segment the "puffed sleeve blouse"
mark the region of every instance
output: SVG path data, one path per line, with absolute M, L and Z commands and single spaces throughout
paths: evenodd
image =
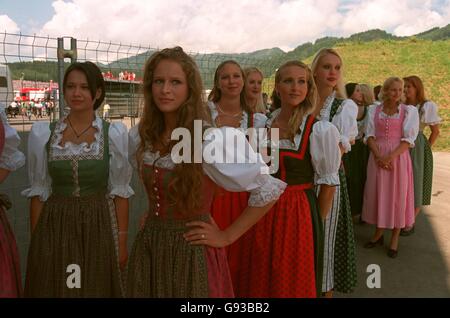
M 4 129 L 4 134 L 5 140 L 3 150 L 0 155 L 0 168 L 10 171 L 14 171 L 20 168 L 25 165 L 25 156 L 22 152 L 18 150 L 20 143 L 20 138 L 18 134 L 15 129 L 10 126 L 7 120 L 4 105 L 0 102 L 0 119 Z
M 357 120 L 358 108 L 356 104 L 350 99 L 345 99 L 339 107 L 331 122 L 335 125 L 338 130 L 340 134 L 340 142 L 344 148 L 345 154 L 351 150 L 351 143 L 355 140 L 358 135 L 358 129 Z M 326 99 L 326 100 L 322 109 L 319 115 L 319 120 L 324 121 L 329 121 L 331 110 L 332 104 L 336 97 L 336 91 Z
M 339 146 L 341 135 L 335 125 L 327 121 L 318 121 L 312 125 L 312 131 L 309 138 L 311 159 L 312 164 L 315 174 L 315 184 L 318 185 L 322 184 L 334 186 L 340 184 L 339 177 L 339 170 L 341 162 L 341 154 Z M 300 126 L 300 132 L 294 138 L 294 143 L 291 141 L 286 139 L 280 140 L 279 146 L 283 149 L 298 150 L 301 142 L 302 136 L 307 120 L 307 116 L 305 116 Z M 271 117 L 267 122 L 267 127 L 271 127 L 274 120 L 280 113 L 281 109 L 277 109 L 272 113 Z
M 30 187 L 21 193 L 28 198 L 39 196 L 41 201 L 46 201 L 51 194 L 51 187 L 52 181 L 47 168 L 48 155 L 46 145 L 50 137 L 50 130 L 48 122 L 38 122 L 33 125 L 29 135 L 28 148 L 29 159 L 28 162 L 28 170 Z M 128 144 L 127 127 L 122 123 L 116 122 L 110 124 L 108 132 L 109 150 L 109 166 L 108 193 L 111 198 L 118 196 L 125 198 L 131 197 L 134 193 L 130 185 L 132 174 L 132 169 L 128 160 Z M 53 148 L 54 153 L 76 155 L 97 154 L 100 150 L 99 146 L 103 124 L 101 118 L 96 117 L 91 125 L 97 129 L 94 142 L 90 145 L 84 142 L 78 145 L 67 141 L 64 146 L 60 145 L 62 138 L 62 133 L 67 127 L 62 118 L 55 127 L 54 132 L 56 136 L 54 143 L 49 145 Z
M 426 101 L 421 108 L 419 105 L 418 107 L 420 111 L 420 123 L 426 126 L 433 126 L 441 123 L 442 119 L 439 117 L 438 112 L 438 107 L 434 102 L 430 101 Z
M 278 199 L 284 191 L 287 185 L 282 181 L 272 177 L 268 174 L 269 169 L 263 160 L 260 154 L 254 152 L 247 140 L 244 133 L 238 129 L 227 127 L 213 128 L 207 130 L 203 143 L 203 159 L 202 164 L 204 173 L 213 181 L 218 185 L 229 191 L 236 192 L 241 192 L 246 191 L 251 193 L 248 202 L 249 206 L 262 207 L 270 202 Z M 160 158 L 159 152 L 154 152 L 149 149 L 143 155 L 144 163 L 151 165 L 158 159 L 156 165 L 161 168 L 173 169 L 175 165 L 170 154 L 168 154 Z M 136 151 L 140 143 L 140 139 L 137 125 L 129 131 L 129 148 L 130 160 L 133 166 L 136 167 Z M 206 154 L 213 149 L 218 150 L 223 153 L 223 159 L 230 158 L 234 158 L 238 160 L 229 161 L 216 159 Z M 234 142 L 240 146 L 234 147 Z
M 402 136 L 401 141 L 405 141 L 409 143 L 411 148 L 413 148 L 419 131 L 419 116 L 417 108 L 414 106 L 401 104 L 399 107 L 403 107 L 405 111 L 405 117 L 403 123 Z M 381 105 L 374 105 L 370 106 L 368 111 L 364 141 L 366 144 L 370 136 L 376 139 L 375 130 L 375 115 L 377 107 L 383 107 L 381 103 Z M 387 118 L 387 117 L 398 118 L 400 115 L 398 111 L 396 114 L 390 116 L 386 115 L 383 111 L 380 111 L 378 115 Z

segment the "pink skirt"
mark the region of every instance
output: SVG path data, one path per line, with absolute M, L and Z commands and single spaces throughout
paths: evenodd
M 372 153 L 370 155 L 367 168 L 367 176 L 364 193 L 364 199 L 362 217 L 363 221 L 375 225 L 379 228 L 388 229 L 398 229 L 410 226 L 414 224 L 414 193 L 412 164 L 409 151 L 405 151 L 392 161 L 392 170 L 383 169 L 378 166 Z M 398 145 L 380 142 L 378 145 L 381 155 L 386 155 L 393 151 Z
M 2 207 L 0 207 L 0 298 L 14 298 L 22 296 L 22 284 L 18 253 L 15 239 L 6 215 Z

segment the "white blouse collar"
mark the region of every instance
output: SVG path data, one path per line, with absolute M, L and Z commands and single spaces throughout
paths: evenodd
M 79 144 L 76 144 L 69 141 L 65 142 L 64 146 L 61 146 L 61 142 L 63 137 L 63 133 L 67 127 L 65 120 L 69 114 L 67 114 L 59 120 L 56 124 L 55 128 L 54 133 L 56 137 L 54 142 L 50 145 L 57 151 L 60 152 L 64 152 L 71 151 L 77 153 L 88 153 L 97 152 L 99 148 L 99 144 L 102 133 L 102 128 L 103 126 L 102 119 L 95 114 L 95 118 L 92 122 L 92 127 L 96 128 L 97 131 L 94 134 L 94 141 L 90 144 L 83 142 Z
M 294 138 L 294 144 L 291 140 L 285 139 L 283 139 L 279 141 L 279 147 L 285 149 L 294 150 L 298 150 L 301 142 L 302 134 L 303 131 L 306 124 L 306 120 L 308 116 L 308 115 L 309 114 L 305 115 L 302 122 L 300 126 L 300 133 L 296 134 Z M 279 115 L 281 111 L 281 107 L 273 112 L 272 113 L 271 117 L 267 120 L 266 125 L 267 128 L 271 128 L 272 125 L 274 121 Z
M 329 118 L 332 104 L 336 96 L 336 91 L 333 91 L 333 93 L 327 97 L 322 108 L 321 109 L 319 115 L 319 120 L 327 120 L 328 122 Z
M 216 103 L 212 101 L 209 101 L 208 104 L 209 107 L 211 112 L 212 122 L 214 126 L 216 126 L 216 122 L 215 121 L 218 115 L 218 112 Z M 245 111 L 243 111 L 243 114 L 240 121 L 240 128 L 247 129 L 248 125 L 248 113 Z

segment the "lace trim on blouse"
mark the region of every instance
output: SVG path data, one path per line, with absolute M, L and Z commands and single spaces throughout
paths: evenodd
M 53 159 L 53 157 L 62 157 L 78 155 L 89 156 L 87 155 L 94 156 L 103 155 L 103 149 L 100 149 L 103 142 L 103 133 L 102 120 L 96 116 L 91 125 L 97 130 L 94 135 L 94 141 L 90 144 L 84 142 L 77 144 L 67 141 L 61 147 L 61 142 L 63 137 L 63 133 L 67 127 L 67 124 L 63 121 L 66 119 L 67 115 L 58 121 L 55 127 L 53 136 L 50 143 L 50 159 Z

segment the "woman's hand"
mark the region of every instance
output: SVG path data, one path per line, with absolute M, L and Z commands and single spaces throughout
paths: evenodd
M 190 245 L 205 245 L 218 248 L 227 246 L 232 243 L 229 239 L 226 231 L 221 231 L 213 219 L 211 217 L 211 223 L 207 223 L 202 221 L 195 221 L 187 223 L 186 226 L 193 227 L 182 236 L 188 241 Z
M 119 264 L 121 271 L 124 271 L 126 267 L 128 259 L 128 255 L 127 238 L 127 232 L 119 232 Z
M 140 219 L 139 224 L 139 228 L 141 231 L 144 227 L 146 222 L 149 215 L 150 214 L 146 212 L 146 213 L 143 214 Z
M 386 156 L 388 157 L 376 157 L 375 159 L 378 166 L 383 169 L 387 170 L 391 170 L 392 168 L 392 160 L 390 156 Z

